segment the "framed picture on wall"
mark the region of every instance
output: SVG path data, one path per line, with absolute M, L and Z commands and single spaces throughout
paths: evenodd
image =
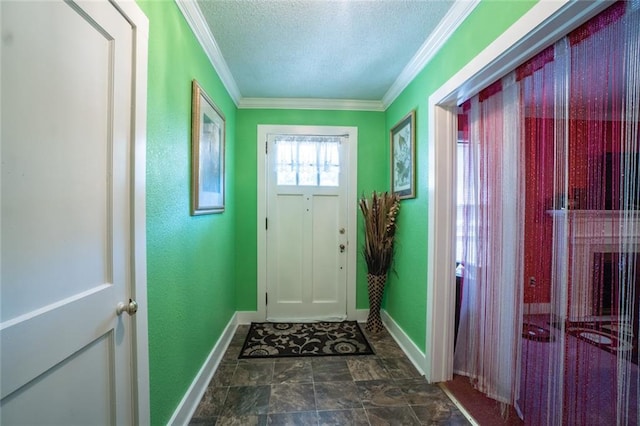
M 221 111 L 201 87 L 195 79 L 192 83 L 192 173 L 191 215 L 198 215 L 224 212 L 225 206 L 225 118 Z
M 415 110 L 412 110 L 397 123 L 390 131 L 391 173 L 391 187 L 392 193 L 396 194 L 402 199 L 415 198 Z

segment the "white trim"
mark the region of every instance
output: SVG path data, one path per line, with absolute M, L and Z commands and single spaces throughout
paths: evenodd
M 442 47 L 449 37 L 474 9 L 479 4 L 479 0 L 456 2 L 406 66 L 381 100 L 322 99 L 300 98 L 243 98 L 235 80 L 207 23 L 197 2 L 190 0 L 175 0 L 178 7 L 232 99 L 238 108 L 245 109 L 286 109 L 384 111 L 418 74 Z
M 229 69 L 227 64 L 214 38 L 197 2 L 192 0 L 175 0 L 178 7 L 200 44 L 233 101 L 237 106 L 240 99 L 241 95 L 235 80 Z
M 369 309 L 356 309 L 355 312 L 354 317 L 348 319 L 356 321 L 360 323 L 366 323 L 369 313 Z
M 381 310 L 381 317 L 386 328 L 389 333 L 394 339 L 398 345 L 413 364 L 420 374 L 424 376 L 425 355 L 415 344 L 410 338 L 385 310 Z
M 245 325 L 250 324 L 253 322 L 262 322 L 266 319 L 260 316 L 260 313 L 257 311 L 237 311 L 236 313 L 237 323 L 240 325 Z
M 170 425 L 188 425 L 217 369 L 234 335 L 238 325 L 237 318 L 237 312 L 230 319 L 221 336 L 216 343 L 177 407 L 168 423 Z
M 133 384 L 134 414 L 137 424 L 150 424 L 150 391 L 149 370 L 148 325 L 146 234 L 146 177 L 147 93 L 149 22 L 146 16 L 135 2 L 123 0 L 112 0 L 114 5 L 130 24 L 133 30 L 134 53 L 132 103 L 133 107 L 132 118 L 133 157 L 132 162 L 131 202 L 132 252 L 132 273 L 131 296 L 138 304 L 138 313 L 131 318 L 134 328 L 133 367 L 135 379 Z
M 261 322 L 265 321 L 265 318 L 260 316 L 259 311 L 237 311 L 237 324 L 249 324 L 253 322 Z M 348 319 L 362 323 L 367 321 L 369 310 L 367 309 L 356 309 L 353 317 Z
M 428 275 L 426 321 L 426 347 L 425 368 L 426 378 L 430 383 L 451 380 L 453 369 L 453 342 L 454 306 L 455 296 L 453 283 L 454 259 L 453 251 L 455 247 L 450 239 L 454 234 L 455 211 L 453 204 L 456 196 L 448 191 L 436 191 L 440 188 L 455 188 L 454 168 L 448 166 L 455 164 L 455 146 L 450 136 L 458 133 L 454 127 L 455 113 L 442 107 L 430 104 L 429 125 L 429 163 L 428 190 L 429 194 L 428 221 Z M 436 250 L 437 244 L 443 242 L 443 246 Z M 439 346 L 434 348 L 435 341 Z M 442 141 L 439 145 L 434 141 Z
M 428 382 L 444 381 L 452 379 L 452 353 L 453 329 L 452 324 L 454 301 L 453 291 L 454 267 L 451 256 L 454 248 L 455 234 L 449 223 L 455 215 L 454 202 L 454 184 L 455 151 L 453 145 L 457 135 L 455 110 L 448 107 L 465 99 L 557 40 L 608 6 L 607 2 L 584 2 L 564 0 L 560 1 L 541 1 L 535 5 L 513 25 L 430 96 L 428 102 L 429 126 L 429 157 L 428 190 L 429 203 L 428 226 L 428 278 L 426 320 L 426 341 L 427 353 L 425 369 Z
M 467 410 L 446 386 L 444 383 L 440 383 L 439 386 L 442 390 L 460 411 L 471 424 L 473 426 L 480 426 L 479 424 Z
M 470 0 L 468 1 L 455 2 L 446 15 L 425 41 L 414 56 L 405 67 L 398 77 L 382 98 L 382 103 L 386 109 L 415 78 L 443 46 L 449 38 L 480 2 L 480 0 Z
M 238 104 L 238 109 L 285 109 L 308 110 L 342 110 L 365 111 L 372 111 L 381 112 L 385 110 L 384 105 L 379 101 L 356 100 L 342 99 L 324 99 L 302 98 L 241 98 Z
M 346 195 L 347 209 L 347 314 L 347 319 L 352 320 L 357 317 L 356 302 L 357 234 L 357 159 L 358 131 L 357 127 L 338 126 L 272 125 L 258 125 L 257 140 L 257 245 L 257 308 L 256 317 L 261 321 L 265 321 L 266 315 L 265 295 L 267 291 L 267 263 L 266 259 L 267 249 L 267 232 L 265 228 L 265 219 L 267 215 L 267 172 L 265 146 L 268 134 L 278 133 L 289 134 L 302 132 L 312 134 L 335 135 L 349 134 L 348 155 L 349 172 Z

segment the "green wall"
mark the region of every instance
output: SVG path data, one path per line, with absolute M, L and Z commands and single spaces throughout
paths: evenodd
M 236 108 L 180 12 L 174 2 L 139 1 L 140 6 L 149 19 L 150 24 L 148 89 L 147 180 L 147 252 L 150 391 L 152 424 L 158 425 L 167 423 L 235 311 L 234 267 L 235 263 L 234 229 L 236 208 L 234 191 L 235 179 L 235 149 Z M 216 215 L 190 216 L 190 162 L 191 82 L 195 77 L 226 116 L 226 212 Z
M 174 2 L 137 0 L 150 22 L 148 100 L 147 174 L 147 228 L 149 343 L 152 424 L 166 424 L 235 311 L 251 311 L 257 308 L 257 249 L 256 245 L 257 203 L 257 124 L 358 126 L 358 194 L 389 189 L 389 129 L 411 109 L 416 109 L 417 131 L 416 158 L 417 198 L 401 202 L 395 270 L 390 276 L 385 299 L 385 309 L 421 350 L 425 349 L 427 226 L 427 98 L 441 85 L 528 10 L 535 1 L 494 2 L 483 1 L 443 48 L 385 112 L 290 110 L 238 110 L 232 101 Z M 191 81 L 197 79 L 226 115 L 226 210 L 222 215 L 189 216 Z M 367 309 L 366 268 L 359 254 L 357 278 L 357 309 Z M 358 248 L 362 242 L 362 222 L 358 214 Z
M 358 128 L 358 195 L 376 190 L 386 190 L 389 184 L 388 143 L 385 128 L 384 113 L 378 112 L 299 110 L 281 110 L 277 109 L 265 110 L 240 109 L 237 116 L 236 189 L 238 211 L 237 216 L 238 223 L 236 239 L 237 299 L 236 306 L 239 311 L 255 311 L 257 307 L 257 137 L 257 128 L 258 124 L 275 125 L 307 125 L 354 126 Z M 366 309 L 368 305 L 366 285 L 366 265 L 359 254 L 357 276 L 357 308 Z M 362 217 L 358 214 L 358 238 L 357 247 L 361 247 L 362 235 Z M 357 204 L 357 199 L 349 201 Z
M 387 133 L 407 112 L 416 109 L 416 158 L 417 198 L 402 202 L 397 235 L 398 244 L 395 259 L 395 269 L 397 274 L 390 273 L 385 296 L 385 308 L 388 313 L 421 350 L 426 350 L 426 324 L 427 260 L 428 208 L 427 170 L 428 164 L 428 117 L 427 104 L 429 96 L 493 41 L 534 5 L 537 1 L 482 1 L 429 63 L 386 110 L 386 129 Z

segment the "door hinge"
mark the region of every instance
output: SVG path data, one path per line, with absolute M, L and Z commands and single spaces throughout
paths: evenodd
M 265 154 L 268 154 L 268 141 L 265 141 Z
M 265 218 L 265 229 L 268 230 L 268 218 Z
M 265 305 L 268 305 L 268 293 L 265 293 Z

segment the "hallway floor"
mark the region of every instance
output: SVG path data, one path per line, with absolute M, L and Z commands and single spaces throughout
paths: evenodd
M 468 425 L 468 421 L 438 386 L 427 383 L 386 330 L 376 335 L 365 333 L 376 355 L 362 356 L 310 357 L 245 360 L 237 359 L 248 330 L 248 325 L 240 325 L 189 425 L 420 425 Z

